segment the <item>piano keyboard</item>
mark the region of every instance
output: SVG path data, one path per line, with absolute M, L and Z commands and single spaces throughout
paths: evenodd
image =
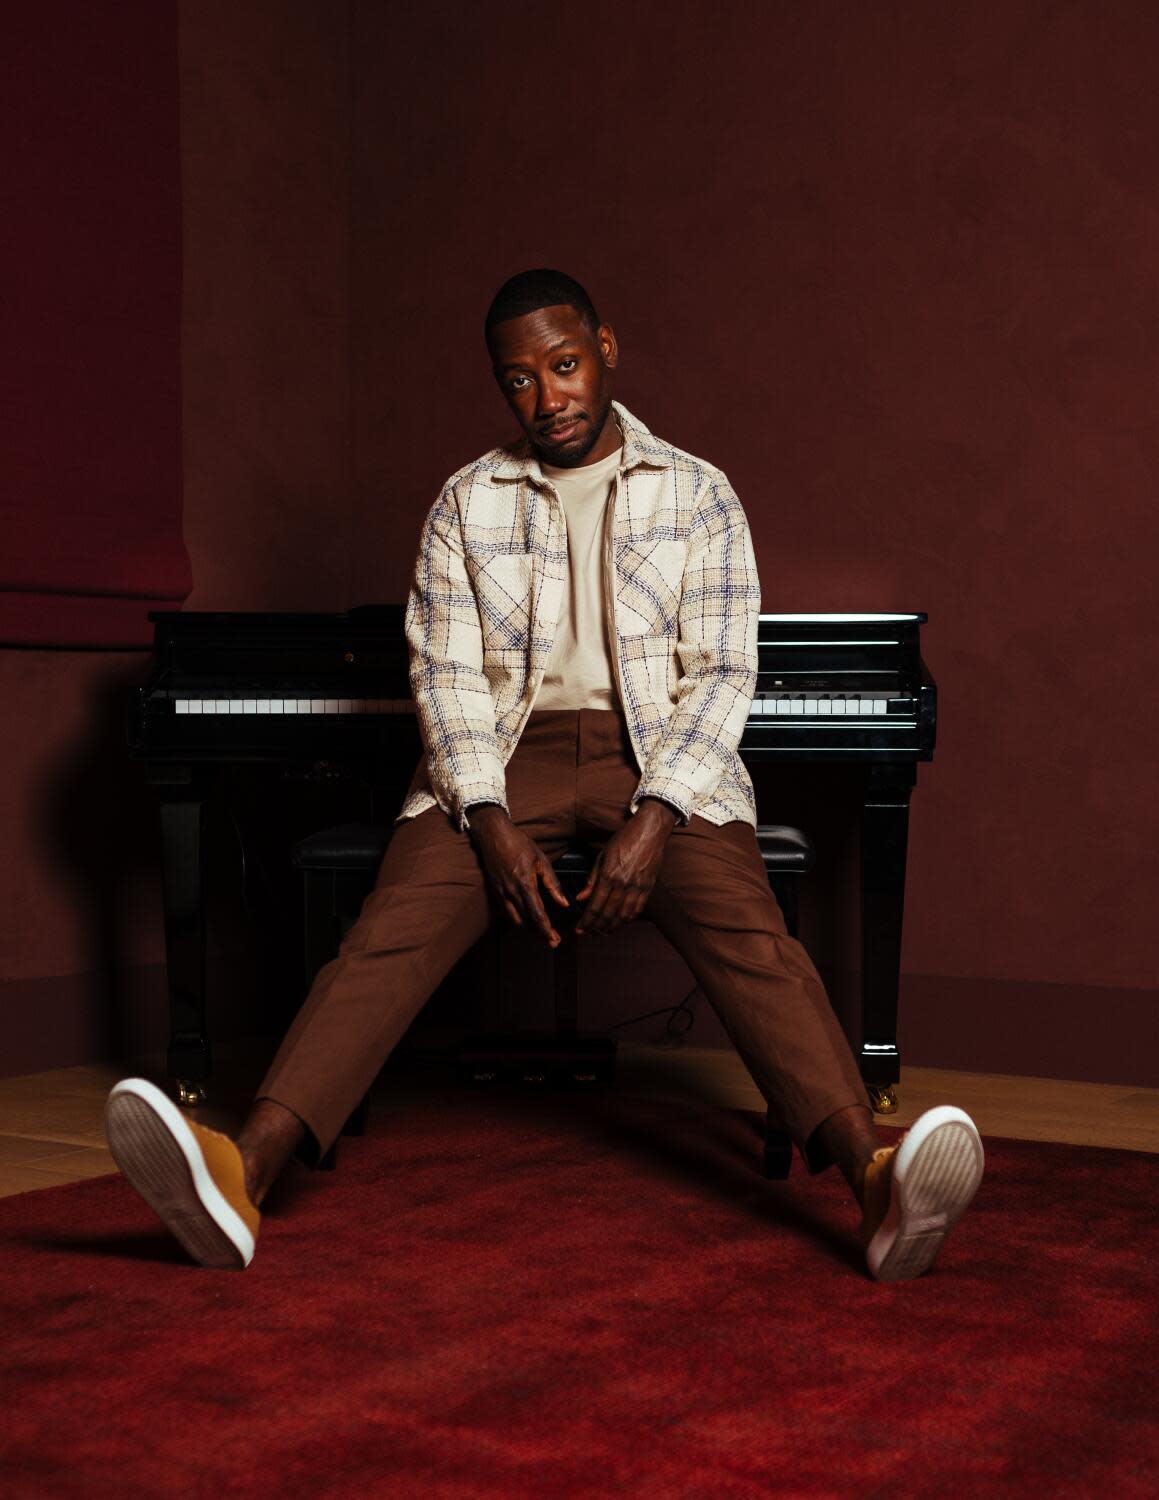
M 414 714 L 414 702 L 408 699 L 354 698 L 294 698 L 246 697 L 212 698 L 176 697 L 172 700 L 177 715 L 349 715 Z
M 414 714 L 414 705 L 411 699 L 236 697 L 210 698 L 176 696 L 172 700 L 175 713 L 179 715 L 221 716 L 226 715 L 359 715 Z M 813 696 L 786 693 L 761 695 L 754 699 L 750 713 L 753 718 L 787 717 L 865 719 L 912 715 L 914 709 L 911 700 L 878 698 L 833 693 Z
M 891 700 L 842 694 L 809 695 L 785 693 L 760 695 L 753 702 L 749 717 L 843 717 L 848 718 L 885 717 L 892 713 L 912 711 L 909 703 L 904 700 Z

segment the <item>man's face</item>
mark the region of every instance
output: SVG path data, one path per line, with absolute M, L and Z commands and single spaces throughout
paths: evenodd
M 578 467 L 608 457 L 621 443 L 611 411 L 610 374 L 619 357 L 612 328 L 602 324 L 594 334 L 570 305 L 558 305 L 501 322 L 491 331 L 490 342 L 494 373 L 502 393 L 540 460 L 557 467 Z

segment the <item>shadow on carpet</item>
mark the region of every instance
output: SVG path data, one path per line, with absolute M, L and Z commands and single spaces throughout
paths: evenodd
M 630 1495 L 640 1500 L 875 1497 L 1153 1496 L 1159 1437 L 1151 1380 L 1157 1323 L 1158 1163 L 1148 1155 L 990 1140 L 984 1186 L 930 1275 L 915 1283 L 882 1287 L 865 1279 L 846 1190 L 834 1172 L 811 1180 L 798 1161 L 788 1184 L 761 1180 L 759 1124 L 753 1115 L 617 1096 L 509 1098 L 429 1091 L 378 1108 L 368 1138 L 344 1142 L 336 1174 L 290 1173 L 266 1215 L 254 1265 L 242 1275 L 194 1269 L 122 1180 L 107 1178 L 0 1201 L 0 1305 L 3 1321 L 0 1493 L 23 1497 L 448 1497 L 452 1500 Z

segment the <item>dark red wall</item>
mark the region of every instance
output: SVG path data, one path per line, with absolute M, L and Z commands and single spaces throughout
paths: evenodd
M 915 796 L 905 962 L 910 974 L 1055 984 L 1059 1001 L 1075 985 L 1140 988 L 1157 984 L 1152 934 L 1159 824 L 1154 784 L 1157 521 L 1159 312 L 1154 230 L 1159 212 L 1159 116 L 1153 94 L 1159 15 L 1151 5 L 1020 1 L 942 7 L 916 3 L 607 4 L 524 13 L 498 6 L 354 7 L 355 555 L 351 599 L 401 596 L 421 515 L 443 477 L 510 429 L 487 372 L 478 326 L 491 291 L 513 269 L 556 263 L 583 279 L 622 339 L 622 398 L 659 433 L 723 466 L 749 509 L 767 609 L 928 609 L 925 654 L 941 688 L 940 747 Z
M 177 248 L 176 189 L 182 187 L 185 265 L 181 339 L 186 539 L 193 562 L 195 608 L 328 608 L 404 594 L 421 517 L 445 474 L 511 431 L 487 371 L 478 326 L 491 291 L 514 268 L 555 262 L 587 281 L 625 348 L 620 394 L 657 432 L 725 467 L 750 511 L 768 609 L 926 608 L 926 656 L 942 687 L 940 744 L 915 798 L 903 1004 L 907 1061 L 1146 1082 L 1156 977 L 1150 937 L 1156 882 L 1154 513 L 1159 116 L 1150 98 L 1159 16 L 1148 3 L 811 4 L 595 4 L 526 14 L 498 5 L 194 1 L 162 5 L 40 7 L 37 24 L 63 54 L 38 80 L 54 132 L 85 120 L 83 201 L 99 205 L 97 158 L 123 230 L 91 256 L 92 212 L 72 238 L 46 233 L 43 264 L 22 271 L 62 294 L 52 349 L 9 297 L 2 313 L 18 400 L 52 386 L 45 350 L 90 404 L 76 421 L 51 420 L 37 459 L 63 484 L 103 435 L 115 456 L 99 472 L 174 473 Z M 9 737 L 3 770 L 0 1003 L 29 1017 L 27 1052 L 3 1066 L 47 1066 L 117 1049 L 128 994 L 154 995 L 160 982 L 155 827 L 148 795 L 121 760 L 119 707 L 134 658 L 0 652 Z M 833 965 L 848 961 L 848 935 L 815 908 L 815 947 Z M 172 518 L 173 487 L 157 480 L 137 534 Z M 126 148 L 128 121 L 155 109 L 144 169 Z M 180 22 L 181 181 L 175 163 L 174 27 Z M 138 228 L 151 212 L 166 226 L 142 263 Z M 42 178 L 56 188 L 61 156 L 45 153 Z M 0 500 L 16 488 L 0 454 Z M 96 14 L 117 45 L 92 43 Z M 96 356 L 110 373 L 80 380 Z
M 190 588 L 189 564 L 182 545 L 180 403 L 181 189 L 178 158 L 177 11 L 175 0 L 123 0 L 112 6 L 49 0 L 4 11 L 0 128 L 5 160 L 0 257 L 0 641 L 116 647 L 150 640 L 147 607 L 176 607 Z
M 190 585 L 181 532 L 180 332 L 182 252 L 177 0 L 120 0 L 115 6 L 47 0 L 42 4 L 4 7 L 0 60 L 0 129 L 4 161 L 0 203 L 0 691 L 3 717 L 0 757 L 0 1072 L 22 1071 L 126 1052 L 140 1039 L 139 1014 L 126 1015 L 133 974 L 159 975 L 161 956 L 155 802 L 125 755 L 126 694 L 146 669 L 147 652 L 98 650 L 151 640 L 148 607 L 177 607 Z M 11 641 L 88 649 L 7 649 Z

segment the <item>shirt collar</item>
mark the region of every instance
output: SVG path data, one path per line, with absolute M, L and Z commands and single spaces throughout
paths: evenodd
M 619 424 L 623 440 L 623 450 L 620 473 L 636 467 L 672 467 L 674 459 L 671 448 L 656 437 L 620 403 L 613 401 L 612 406 Z M 523 438 L 509 448 L 498 450 L 490 476 L 493 483 L 527 478 L 539 484 L 546 483 L 540 464 L 528 440 Z

